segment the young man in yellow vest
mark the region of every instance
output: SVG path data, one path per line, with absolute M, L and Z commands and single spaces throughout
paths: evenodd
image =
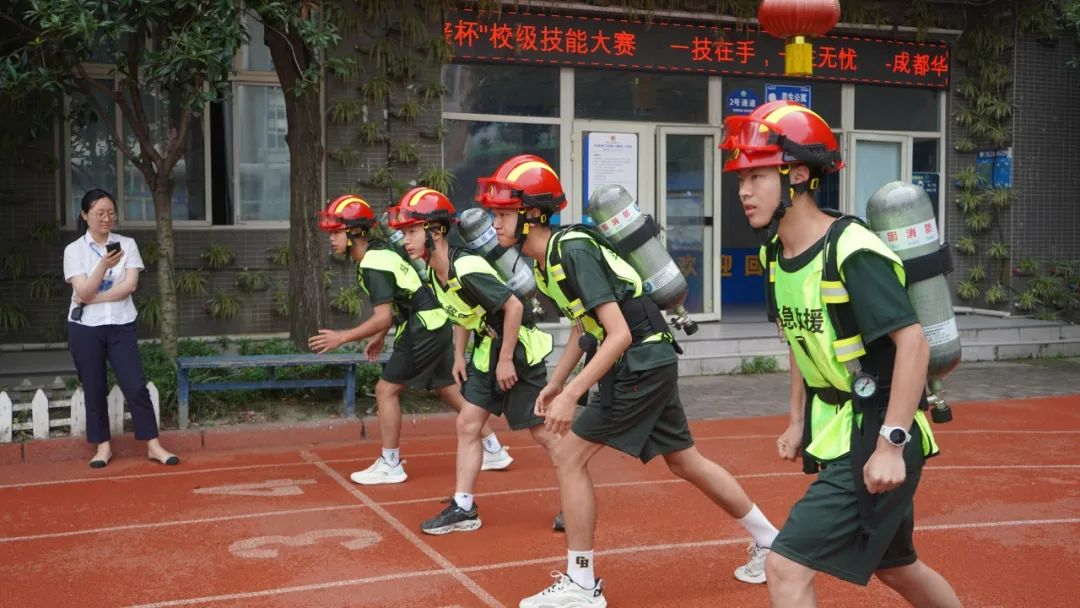
M 474 490 L 482 459 L 481 428 L 492 414 L 505 417 L 511 430 L 528 429 L 536 442 L 552 455 L 558 439 L 544 428 L 543 419 L 533 413 L 536 397 L 546 384 L 546 357 L 552 350 L 552 337 L 536 328 L 532 315 L 487 260 L 464 249 L 450 247 L 447 238 L 451 226 L 457 221 L 455 208 L 446 196 L 432 189 L 420 187 L 406 192 L 398 206 L 390 209 L 390 226 L 403 231 L 405 249 L 411 258 L 424 260 L 430 269 L 426 280 L 455 326 L 453 375 L 467 402 L 459 412 L 457 420 L 458 449 L 455 492 L 451 503 L 437 515 L 421 524 L 422 532 L 435 535 L 478 529 L 481 525 L 474 497 Z M 466 342 L 471 336 L 475 345 L 468 366 L 465 361 Z
M 365 349 L 369 360 L 376 361 L 384 345 L 384 339 L 391 327 L 396 325 L 394 350 L 375 388 L 378 417 L 383 446 L 381 457 L 365 470 L 352 473 L 351 478 L 355 483 L 366 485 L 401 483 L 407 479 L 400 453 L 401 414 L 399 396 L 406 386 L 436 391 L 445 402 L 459 412 L 466 404 L 451 374 L 452 361 L 451 354 L 452 331 L 445 313 L 413 267 L 384 241 L 371 235 L 376 221 L 369 204 L 358 196 L 350 194 L 334 199 L 320 215 L 319 229 L 330 234 L 331 248 L 339 255 L 348 254 L 358 265 L 357 281 L 361 289 L 369 296 L 373 315 L 355 328 L 341 331 L 322 329 L 309 339 L 309 348 L 320 354 L 336 349 L 347 342 L 371 339 Z M 489 427 L 484 427 L 484 437 L 494 437 Z
M 843 168 L 835 136 L 821 117 L 793 101 L 775 101 L 759 107 L 750 115 L 728 117 L 722 148 L 730 153 L 723 170 L 738 173 L 740 203 L 752 228 L 774 227 L 775 234 L 761 251 L 767 273 L 770 316 L 779 322 L 791 352 L 793 386 L 789 427 L 776 442 L 780 457 L 794 461 L 801 451 L 806 472 L 821 472 L 802 499 L 794 506 L 767 559 L 768 586 L 773 606 L 788 608 L 815 607 L 814 575 L 817 570 L 865 586 L 873 574 L 915 606 L 953 607 L 961 604 L 946 579 L 917 559 L 913 543 L 913 499 L 925 458 L 936 454 L 937 447 L 922 408 L 930 348 L 904 288 L 903 263 L 875 235 L 859 223 L 820 211 L 814 198 L 824 175 Z
M 554 373 L 536 400 L 536 413 L 545 417 L 546 429 L 561 436 L 555 457 L 568 542 L 567 574 L 558 573 L 552 586 L 520 602 L 520 608 L 606 607 L 602 582 L 595 577 L 592 557 L 597 506 L 587 462 L 604 447 L 609 446 L 646 462 L 661 455 L 672 472 L 692 484 L 744 526 L 753 538 L 749 563 L 736 569 L 736 577 L 745 582 L 765 583 L 763 562 L 777 531 L 727 471 L 696 450 L 678 394 L 678 362 L 673 336 L 656 304 L 643 294 L 641 280 L 634 268 L 580 225 L 553 231 L 550 221 L 567 203 L 556 172 L 543 160 L 533 155 L 521 155 L 505 161 L 491 177 L 478 179 L 477 201 L 495 212 L 494 226 L 501 245 L 521 244 L 523 253 L 536 261 L 537 285 L 573 323 L 568 343 Z M 600 382 L 600 404 L 590 406 L 574 421 L 575 406 L 590 387 Z M 591 352 L 583 369 L 567 384 L 567 379 L 586 350 Z

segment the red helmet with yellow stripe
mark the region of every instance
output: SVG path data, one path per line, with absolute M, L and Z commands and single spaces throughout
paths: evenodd
M 546 161 L 536 155 L 526 154 L 513 157 L 501 164 L 492 176 L 478 179 L 475 200 L 483 206 L 488 208 L 509 210 L 537 208 L 549 217 L 561 211 L 566 205 L 566 198 L 558 175 Z
M 440 224 L 444 233 L 450 225 L 456 222 L 456 211 L 451 201 L 443 194 L 435 190 L 424 187 L 418 187 L 410 190 L 404 194 L 397 205 L 389 209 L 389 223 L 392 228 L 402 230 L 418 225 L 429 227 L 433 224 Z
M 764 104 L 745 116 L 729 116 L 725 121 L 725 137 L 719 148 L 730 152 L 730 156 L 724 164 L 723 171 L 728 172 L 751 168 L 803 164 L 825 173 L 832 173 L 844 167 L 835 136 L 825 120 L 805 106 L 789 100 L 779 100 Z
M 374 214 L 369 204 L 356 194 L 347 194 L 339 197 L 328 204 L 327 208 L 319 213 L 319 228 L 326 232 L 334 232 L 354 228 L 359 228 L 366 232 L 374 226 L 376 221 Z

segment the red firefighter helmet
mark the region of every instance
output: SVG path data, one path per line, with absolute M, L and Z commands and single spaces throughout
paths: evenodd
M 372 228 L 376 220 L 370 205 L 362 198 L 354 194 L 347 194 L 339 197 L 328 204 L 327 208 L 319 213 L 319 228 L 326 232 L 335 232 L 351 228 L 360 228 L 366 230 Z
M 416 225 L 442 224 L 447 230 L 451 224 L 456 222 L 456 211 L 451 201 L 443 194 L 435 190 L 424 187 L 418 187 L 410 190 L 404 194 L 397 205 L 389 209 L 389 223 L 392 228 L 403 230 Z
M 832 173 L 844 167 L 835 136 L 829 126 L 820 116 L 804 106 L 789 100 L 777 100 L 758 107 L 750 114 L 745 116 L 729 116 L 725 121 L 725 137 L 719 148 L 729 151 L 730 155 L 722 169 L 726 172 L 761 167 L 780 166 L 790 164 L 805 164 L 826 173 Z
M 550 215 L 556 214 L 566 206 L 566 198 L 558 175 L 546 161 L 536 155 L 526 154 L 513 157 L 501 164 L 492 176 L 478 179 L 475 200 L 484 207 L 496 209 L 505 209 L 538 208 Z

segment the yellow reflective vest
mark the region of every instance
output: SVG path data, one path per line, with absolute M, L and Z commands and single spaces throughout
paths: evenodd
M 364 293 L 369 293 L 363 281 L 362 269 L 384 271 L 391 274 L 397 287 L 392 305 L 395 319 L 399 319 L 395 340 L 401 337 L 408 321 L 406 314 L 415 315 L 427 330 L 431 331 L 441 328 L 447 321 L 447 314 L 435 301 L 435 297 L 428 292 L 431 302 L 431 306 L 425 306 L 423 294 L 417 294 L 421 290 L 427 290 L 416 270 L 403 258 L 383 243 L 373 240 L 358 266 L 357 281 Z
M 814 258 L 797 271 L 789 272 L 782 269 L 776 260 L 767 259 L 767 245 L 762 247 L 760 256 L 775 295 L 777 320 L 791 349 L 800 372 L 810 388 L 833 388 L 850 394 L 853 374 L 845 364 L 866 354 L 860 335 L 838 341 L 834 323 L 828 313 L 828 304 L 851 304 L 843 281 L 829 282 L 823 279 L 824 264 L 827 258 L 826 243 Z M 850 400 L 838 406 L 826 403 L 814 395 L 809 418 L 804 423 L 810 426 L 811 442 L 805 451 L 823 463 L 845 456 L 850 451 L 851 424 L 861 424 L 861 414 L 855 414 Z M 842 270 L 844 261 L 855 252 L 868 251 L 890 260 L 900 284 L 907 283 L 902 261 L 876 235 L 857 223 L 851 223 L 835 241 L 837 265 Z M 924 455 L 928 456 L 938 453 L 938 447 L 923 410 L 916 410 L 915 422 L 921 430 Z
M 451 321 L 473 332 L 481 339 L 474 348 L 472 356 L 473 366 L 482 373 L 489 372 L 492 352 L 493 335 L 498 335 L 502 328 L 488 326 L 485 322 L 488 313 L 481 305 L 473 303 L 462 281 L 463 276 L 476 273 L 490 275 L 501 283 L 506 283 L 483 257 L 460 250 L 451 250 L 450 269 L 446 286 L 441 285 L 433 270 L 429 269 L 428 281 L 439 302 Z M 519 327 L 518 340 L 525 350 L 527 366 L 532 366 L 541 362 L 553 349 L 553 337 L 533 326 L 527 327 L 524 323 Z

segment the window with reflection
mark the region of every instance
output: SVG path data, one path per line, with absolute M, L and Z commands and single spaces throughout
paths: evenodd
M 516 116 L 557 117 L 559 113 L 559 68 L 510 65 L 451 64 L 443 67 L 443 82 L 449 92 L 443 97 L 443 111 L 455 113 L 490 114 Z
M 674 123 L 703 123 L 708 121 L 708 77 L 703 75 L 676 74 L 611 70 L 575 69 L 574 74 L 575 117 L 584 119 L 647 121 Z

